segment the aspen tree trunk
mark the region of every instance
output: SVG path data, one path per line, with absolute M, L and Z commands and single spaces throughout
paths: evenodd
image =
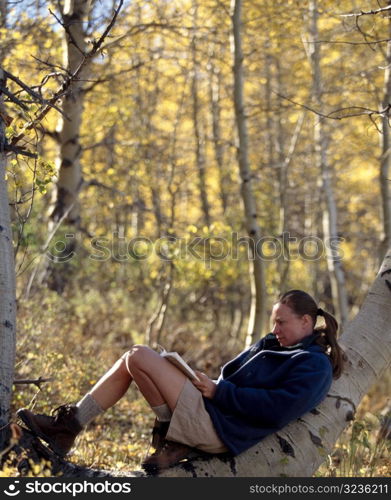
M 252 258 L 250 262 L 251 297 L 251 306 L 246 345 L 250 345 L 264 333 L 267 324 L 265 267 L 260 254 L 256 249 L 256 245 L 261 237 L 261 230 L 258 221 L 255 198 L 252 187 L 252 176 L 248 156 L 248 137 L 243 92 L 243 57 L 241 43 L 241 16 L 242 0 L 232 0 L 231 6 L 233 31 L 234 73 L 234 102 L 236 122 L 238 133 L 238 159 L 241 182 L 241 194 L 244 207 L 246 228 L 250 238 L 252 253 Z
M 214 150 L 216 163 L 218 168 L 219 180 L 220 196 L 223 214 L 226 213 L 228 205 L 227 185 L 228 178 L 224 164 L 224 150 L 221 133 L 221 113 L 220 94 L 222 83 L 222 78 L 221 73 L 215 66 L 213 60 L 214 53 L 211 55 L 210 70 L 210 96 L 212 119 L 212 127 Z
M 6 158 L 3 147 L 6 143 L 5 132 L 5 125 L 3 118 L 5 112 L 1 93 L 0 95 L 0 451 L 4 448 L 9 436 L 8 426 L 12 388 L 14 374 L 16 331 L 16 303 L 14 254 L 7 187 L 6 176 Z M 5 87 L 4 71 L 0 67 L 0 84 Z
M 162 162 L 154 152 L 153 122 L 153 118 L 156 112 L 156 108 L 160 97 L 160 89 L 158 83 L 159 79 L 157 73 L 152 75 L 155 81 L 155 88 L 153 100 L 151 99 L 153 104 L 146 113 L 148 120 L 146 127 L 146 137 L 143 139 L 146 141 L 145 152 L 145 163 L 147 166 L 147 177 L 149 180 L 148 184 L 150 187 L 153 210 L 157 227 L 156 234 L 159 239 L 164 233 L 166 229 L 165 217 L 162 209 L 161 198 L 161 193 L 165 178 L 164 173 L 164 168 L 162 168 Z
M 287 188 L 288 186 L 288 168 L 292 157 L 294 153 L 303 122 L 304 116 L 303 112 L 297 123 L 291 141 L 288 152 L 285 154 L 285 133 L 281 119 L 277 119 L 277 131 L 276 144 L 278 167 L 279 210 L 278 234 L 282 236 L 282 254 L 279 260 L 278 265 L 279 283 L 280 293 L 286 292 L 286 285 L 288 277 L 290 264 L 289 251 L 289 244 L 286 239 L 284 234 L 288 232 L 287 218 L 288 208 Z M 279 95 L 284 95 L 284 90 L 282 87 L 282 78 L 280 61 L 275 57 L 277 85 Z
M 86 69 L 84 69 L 77 80 L 72 83 L 62 103 L 62 109 L 67 119 L 61 116 L 57 126 L 59 142 L 59 151 L 56 161 L 58 172 L 58 179 L 54 195 L 53 207 L 50 217 L 55 224 L 65 216 L 66 222 L 77 227 L 80 222 L 80 206 L 78 197 L 82 182 L 82 176 L 80 160 L 81 149 L 80 142 L 80 131 L 82 118 L 84 94 L 83 89 L 83 81 L 86 77 Z M 90 7 L 92 0 L 64 0 L 63 21 L 67 30 L 63 44 L 63 65 L 71 75 L 78 67 L 83 60 L 87 48 L 85 37 L 84 25 L 87 20 Z
M 60 116 L 58 123 L 55 137 L 58 144 L 58 151 L 55 162 L 58 173 L 58 179 L 52 194 L 48 228 L 49 234 L 55 234 L 56 230 L 62 222 L 72 225 L 76 228 L 80 228 L 80 212 L 79 193 L 83 183 L 80 160 L 81 151 L 80 138 L 80 131 L 82 118 L 84 94 L 83 87 L 87 74 L 86 65 L 75 80 L 71 84 L 63 99 L 61 107 L 65 116 Z M 85 39 L 84 25 L 87 21 L 90 7 L 93 0 L 65 0 L 61 14 L 65 30 L 63 42 L 63 65 L 67 70 L 69 74 L 73 74 L 84 60 L 87 46 Z M 68 259 L 72 257 L 76 248 L 79 234 L 75 233 L 66 239 L 63 251 L 54 255 L 53 259 L 44 261 L 37 280 L 40 284 L 46 283 L 49 288 L 61 294 L 70 278 L 70 269 Z
M 211 223 L 210 212 L 210 206 L 207 193 L 206 178 L 205 153 L 205 142 L 200 121 L 200 109 L 198 89 L 199 69 L 196 41 L 196 35 L 198 16 L 198 2 L 194 0 L 192 5 L 193 13 L 193 33 L 191 42 L 192 62 L 193 66 L 191 87 L 192 99 L 192 113 L 194 133 L 195 143 L 195 149 L 196 163 L 199 180 L 199 188 L 201 200 L 202 211 L 205 225 L 209 227 Z
M 359 313 L 346 327 L 340 341 L 348 357 L 345 369 L 341 377 L 333 383 L 325 400 L 316 408 L 236 457 L 224 460 L 214 457 L 208 460 L 202 459 L 192 461 L 191 465 L 177 466 L 161 473 L 160 476 L 225 477 L 276 477 L 280 476 L 289 477 L 312 476 L 333 449 L 338 438 L 345 428 L 354 417 L 355 411 L 361 400 L 373 384 L 391 365 L 391 250 L 390 248 L 378 275 L 369 292 Z
M 265 62 L 265 76 L 266 76 L 264 100 L 266 107 L 266 132 L 266 146 L 268 157 L 267 162 L 274 171 L 276 167 L 275 156 L 275 122 L 273 114 L 271 92 L 272 84 L 272 74 L 271 70 L 272 62 L 272 58 L 269 52 L 270 50 L 270 45 L 268 41 L 264 44 Z M 277 175 L 275 180 L 278 180 Z
M 320 195 L 322 188 L 322 181 L 318 178 L 315 184 L 315 189 L 311 186 L 309 186 L 304 198 L 304 234 L 307 236 L 316 237 L 322 239 L 322 220 L 321 205 L 322 199 Z M 328 291 L 324 289 L 321 280 L 322 276 L 319 268 L 319 264 L 317 260 L 311 260 L 308 264 L 308 273 L 310 277 L 311 288 L 314 296 L 323 301 Z M 326 302 L 329 310 L 332 305 Z
M 157 107 L 161 97 L 159 74 L 157 67 L 152 67 L 145 73 L 145 68 L 138 67 L 134 73 L 131 87 L 135 89 L 134 98 L 136 107 L 133 119 L 135 123 L 135 138 L 138 142 L 137 153 L 138 159 L 144 166 L 143 177 L 150 193 L 156 225 L 156 237 L 160 238 L 164 231 L 165 219 L 161 204 L 161 193 L 164 176 L 155 137 L 156 131 L 153 125 Z M 137 209 L 134 213 L 135 220 L 141 221 L 143 225 L 135 224 L 135 231 L 143 228 L 144 216 L 140 211 L 145 209 L 145 202 L 140 198 L 141 191 L 138 187 L 141 183 L 135 170 L 133 175 L 129 178 L 130 190 L 135 192 L 133 185 L 137 185 Z M 144 22 L 142 3 L 136 5 L 137 24 L 141 26 Z M 147 37 L 146 42 L 146 48 L 150 53 L 152 58 L 154 40 Z M 164 44 L 160 49 L 164 54 Z
M 323 227 L 324 239 L 326 246 L 327 262 L 331 285 L 332 298 L 340 321 L 343 327 L 347 320 L 349 311 L 345 283 L 345 277 L 341 259 L 339 256 L 338 227 L 338 220 L 337 205 L 335 199 L 332 183 L 332 171 L 327 158 L 327 138 L 323 126 L 322 118 L 316 114 L 314 128 L 315 150 L 316 159 L 322 178 L 322 186 L 325 199 L 326 208 L 323 212 Z M 317 0 L 311 0 L 309 8 L 310 12 L 310 39 L 311 43 L 310 48 L 311 62 L 313 77 L 313 97 L 320 109 L 322 109 L 322 96 L 320 58 L 320 45 L 318 42 L 318 21 Z
M 135 171 L 129 180 L 129 189 L 132 199 L 133 206 L 131 218 L 132 235 L 136 235 L 140 233 L 144 227 L 145 222 L 144 217 L 145 202 L 142 196 L 140 187 L 141 183 L 139 177 Z M 136 116 L 139 134 L 135 135 L 139 143 L 139 149 L 141 152 L 141 146 L 143 143 L 143 138 L 142 136 L 145 132 L 145 123 L 147 119 L 146 114 L 147 111 L 144 105 L 142 83 L 141 69 L 139 66 L 133 74 L 133 78 L 131 82 L 132 87 L 136 89 L 134 101 L 137 111 L 137 118 Z M 137 22 L 141 25 L 143 21 L 140 5 L 137 9 Z M 153 183 L 149 182 L 150 186 Z
M 7 0 L 0 0 L 0 27 L 4 27 L 6 26 L 7 8 Z
M 272 94 L 274 58 L 270 55 L 270 43 L 267 41 L 264 46 L 265 58 L 265 72 L 266 78 L 265 89 L 266 117 L 266 136 L 269 166 L 275 171 L 275 181 L 276 203 L 279 207 L 277 234 L 281 239 L 281 252 L 277 259 L 277 274 L 275 281 L 280 293 L 284 290 L 289 264 L 289 259 L 284 257 L 288 254 L 288 248 L 283 247 L 286 241 L 284 237 L 284 232 L 286 228 L 286 186 L 287 182 L 286 175 L 287 168 L 284 159 L 284 138 L 281 120 L 274 117 Z M 277 83 L 281 86 L 281 80 L 278 75 L 279 69 L 276 62 Z M 282 94 L 281 87 L 278 93 Z
M 380 141 L 381 145 L 380 172 L 380 186 L 383 221 L 383 236 L 380 247 L 380 258 L 382 259 L 387 249 L 391 244 L 391 207 L 390 184 L 390 122 L 390 113 L 389 108 L 391 101 L 391 41 L 389 40 L 387 44 L 383 96 L 382 109 L 389 109 L 382 117 L 382 121 Z M 389 18 L 389 33 L 391 39 L 391 18 Z M 386 4 L 391 6 L 391 0 Z

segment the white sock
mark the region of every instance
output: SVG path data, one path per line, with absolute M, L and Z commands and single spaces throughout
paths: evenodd
M 161 404 L 163 405 L 152 407 L 152 409 L 157 417 L 158 421 L 166 422 L 171 420 L 172 412 L 168 405 L 166 404 Z
M 80 425 L 85 426 L 98 415 L 104 412 L 102 408 L 90 393 L 88 393 L 75 405 L 78 409 L 76 417 L 80 424 Z

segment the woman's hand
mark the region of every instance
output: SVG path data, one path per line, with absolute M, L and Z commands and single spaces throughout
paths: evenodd
M 207 398 L 211 399 L 214 397 L 217 387 L 216 388 L 216 383 L 214 382 L 208 377 L 203 373 L 196 370 L 195 372 L 198 377 L 201 381 L 193 380 L 192 381 L 192 382 L 197 389 L 199 389 L 203 396 L 207 397 Z

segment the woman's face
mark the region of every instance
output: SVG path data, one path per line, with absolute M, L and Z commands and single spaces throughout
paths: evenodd
M 277 339 L 281 346 L 291 346 L 296 344 L 304 338 L 312 333 L 313 329 L 312 321 L 310 315 L 299 316 L 295 314 L 291 308 L 284 304 L 276 303 L 273 308 L 271 318 L 272 328 L 272 332 L 276 335 Z

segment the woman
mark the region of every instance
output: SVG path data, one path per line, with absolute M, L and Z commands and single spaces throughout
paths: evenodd
M 213 381 L 201 372 L 196 372 L 201 380 L 191 382 L 183 373 L 149 347 L 136 345 L 126 352 L 83 398 L 75 405 L 64 405 L 58 408 L 55 416 L 38 415 L 25 408 L 16 413 L 32 431 L 47 442 L 56 453 L 63 456 L 70 450 L 77 435 L 89 421 L 115 404 L 126 392 L 133 379 L 156 415 L 151 441 L 156 451 L 145 459 L 142 465 L 148 471 L 162 470 L 189 456 L 194 448 L 211 453 L 229 453 L 237 455 L 318 405 L 327 394 L 333 377 L 340 377 L 343 363 L 343 353 L 336 340 L 338 324 L 333 316 L 319 308 L 311 296 L 301 290 L 291 290 L 281 296 L 273 308 L 271 318 L 273 331 L 224 366 L 217 381 Z M 325 327 L 314 329 L 318 316 L 324 316 Z

